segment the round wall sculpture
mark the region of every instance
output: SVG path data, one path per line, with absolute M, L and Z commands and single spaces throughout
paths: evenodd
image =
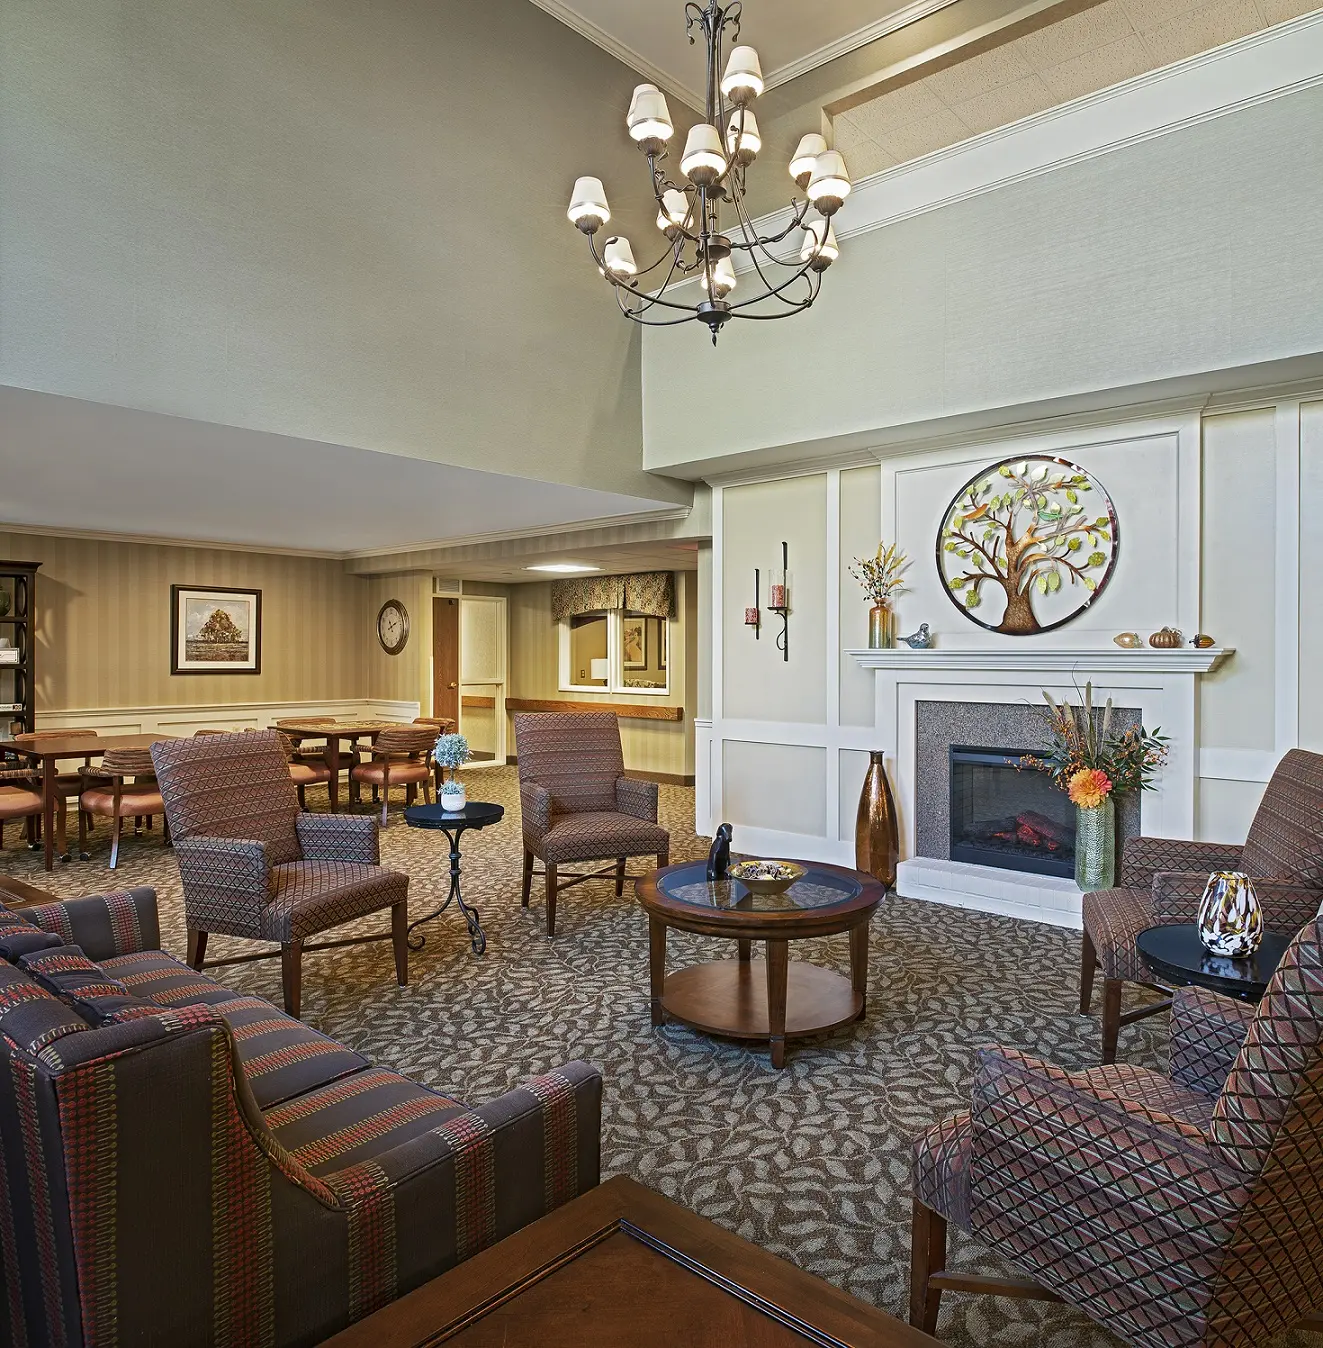
M 1118 522 L 1112 501 L 1099 482 L 1079 466 L 1056 456 L 1030 455 L 1004 460 L 980 471 L 958 492 L 944 514 L 936 545 L 937 566 L 947 595 L 966 617 L 985 629 L 1012 636 L 1030 636 L 1062 626 L 1087 609 L 1102 592 L 1114 571 L 1119 543 Z

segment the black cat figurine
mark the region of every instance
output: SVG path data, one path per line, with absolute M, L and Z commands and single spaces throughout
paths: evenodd
M 732 826 L 724 821 L 717 830 L 709 854 L 706 877 L 710 881 L 726 880 L 730 857 L 732 834 Z

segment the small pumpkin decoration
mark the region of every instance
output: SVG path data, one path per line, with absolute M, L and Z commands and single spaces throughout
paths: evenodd
M 1183 636 L 1179 630 L 1169 627 L 1165 627 L 1149 636 L 1149 645 L 1154 648 L 1161 649 L 1172 649 L 1180 647 L 1183 643 Z

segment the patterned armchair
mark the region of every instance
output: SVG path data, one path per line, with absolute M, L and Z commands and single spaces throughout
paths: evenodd
M 376 821 L 370 818 L 302 813 L 277 731 L 260 731 L 157 742 L 151 750 L 183 882 L 190 965 L 203 969 L 208 935 L 213 932 L 280 944 L 285 1008 L 294 1017 L 300 1012 L 302 953 L 335 946 L 393 940 L 398 984 L 407 985 L 407 875 L 380 867 Z M 306 938 L 387 907 L 392 911 L 392 931 L 318 945 L 305 945 Z M 234 962 L 247 956 L 209 962 L 214 966 Z
M 568 1063 L 486 1102 L 467 1105 L 380 1067 L 259 999 L 225 988 L 161 952 L 154 892 L 137 890 L 0 913 L 0 1343 L 105 1348 L 114 1345 L 221 1345 L 308 1348 L 598 1184 L 601 1076 L 585 1063 Z
M 1118 1063 L 1070 1073 L 1011 1049 L 981 1051 L 969 1111 L 940 1123 L 919 1140 L 915 1149 L 911 1322 L 932 1332 L 943 1289 L 1066 1299 L 1130 1344 L 1146 1348 L 1260 1348 L 1299 1320 L 1322 1329 L 1323 1289 L 1323 919 L 1315 918 L 1296 935 L 1257 1010 L 1202 990 L 1183 988 L 1174 995 L 1169 1076 Z M 1032 1283 L 945 1272 L 945 1237 L 949 1221 L 1005 1255 Z
M 557 893 L 585 880 L 610 876 L 613 869 L 561 874 L 562 864 L 613 859 L 617 896 L 622 895 L 628 857 L 655 856 L 659 867 L 668 864 L 670 834 L 658 824 L 658 785 L 625 778 L 617 717 L 607 712 L 582 713 L 517 713 L 515 722 L 524 846 L 522 905 L 529 906 L 535 859 L 543 861 L 546 881 L 547 934 L 554 935 Z
M 1119 887 L 1084 895 L 1080 1001 L 1081 1015 L 1090 1011 L 1095 969 L 1103 969 L 1102 1062 L 1115 1061 L 1119 1027 L 1166 1009 L 1166 1001 L 1121 1014 L 1121 998 L 1124 981 L 1159 987 L 1137 949 L 1136 936 L 1155 925 L 1193 923 L 1211 870 L 1241 870 L 1253 876 L 1269 929 L 1296 931 L 1318 913 L 1323 897 L 1323 755 L 1296 749 L 1286 753 L 1271 777 L 1243 847 L 1152 838 L 1133 838 L 1124 845 Z

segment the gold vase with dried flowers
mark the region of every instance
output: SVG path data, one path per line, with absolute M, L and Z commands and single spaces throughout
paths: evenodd
M 896 645 L 896 617 L 893 603 L 894 597 L 904 589 L 903 574 L 910 563 L 906 555 L 895 543 L 888 546 L 881 542 L 874 558 L 856 558 L 849 568 L 849 574 L 859 581 L 872 603 L 869 615 L 869 637 L 868 644 L 870 649 L 889 649 Z

